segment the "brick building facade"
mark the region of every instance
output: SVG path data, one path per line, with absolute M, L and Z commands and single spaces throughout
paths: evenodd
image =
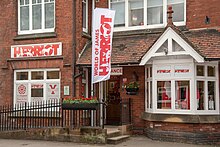
M 120 123 L 119 104 L 121 99 L 132 98 L 131 115 L 134 132 L 145 133 L 149 138 L 173 141 L 180 141 L 196 143 L 219 143 L 219 121 L 219 71 L 220 17 L 219 0 L 213 0 L 208 2 L 204 0 L 182 0 L 174 1 L 160 0 L 156 1 L 148 0 L 121 1 L 107 0 L 79 0 L 69 1 L 55 0 L 25 1 L 1 0 L 0 5 L 1 9 L 0 34 L 0 104 L 14 104 L 18 102 L 44 100 L 49 99 L 80 96 L 90 97 L 91 89 L 91 33 L 92 11 L 95 7 L 116 9 L 116 15 L 112 54 L 112 68 L 123 72 L 112 74 L 111 79 L 104 83 L 104 95 L 100 95 L 109 105 L 106 109 L 106 124 L 114 125 Z M 139 88 L 137 95 L 129 95 L 124 87 L 130 82 L 138 82 Z M 167 22 L 167 5 L 172 5 L 174 12 L 173 17 L 174 25 Z M 56 43 L 60 45 L 59 54 L 55 54 L 54 48 L 47 53 L 43 52 L 43 48 L 47 49 L 46 45 L 51 46 Z M 94 87 L 95 95 L 99 97 L 98 83 Z M 209 104 L 209 96 L 214 97 L 214 105 Z M 198 99 L 197 87 L 203 90 Z M 183 100 L 182 96 L 187 97 L 185 106 L 182 105 Z M 169 90 L 163 90 L 165 83 Z M 41 6 L 41 11 L 36 10 L 37 6 Z M 205 74 L 198 75 L 201 69 Z M 28 18 L 22 13 L 29 13 Z M 52 97 L 50 91 L 55 93 Z M 169 95 L 164 98 L 164 94 Z M 26 54 L 30 51 L 31 55 Z M 177 100 L 181 103 L 176 104 Z M 19 54 L 11 54 L 15 52 Z

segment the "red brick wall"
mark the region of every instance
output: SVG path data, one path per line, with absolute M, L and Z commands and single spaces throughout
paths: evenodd
M 182 142 L 186 143 L 203 144 L 220 144 L 220 124 L 212 124 L 208 123 L 202 124 L 196 124 L 176 123 L 156 122 L 150 122 L 146 121 L 145 132 L 146 136 L 147 136 L 155 140 L 166 141 Z
M 134 129 L 139 130 L 139 129 L 143 129 L 144 125 L 144 121 L 140 118 L 141 113 L 144 111 L 145 106 L 145 90 L 144 85 L 145 87 L 144 78 L 144 67 L 123 67 L 123 75 L 121 78 L 121 84 L 123 78 L 127 78 L 127 82 L 135 81 L 134 76 L 133 76 L 135 71 L 138 77 L 139 89 L 137 95 L 128 95 L 127 96 L 125 88 L 124 91 L 121 86 L 120 89 L 120 95 L 122 99 L 125 98 L 131 98 L 132 102 L 132 123 L 134 127 Z
M 0 104 L 7 104 L 12 103 L 13 93 L 13 75 L 14 69 L 23 69 L 30 68 L 28 69 L 43 68 L 60 68 L 61 72 L 61 97 L 63 97 L 63 86 L 70 86 L 70 95 L 72 95 L 72 80 L 73 52 L 73 35 L 72 31 L 73 25 L 73 1 L 56 0 L 56 4 L 55 11 L 56 15 L 55 22 L 56 29 L 54 30 L 58 37 L 40 38 L 32 38 L 26 39 L 14 40 L 17 35 L 18 28 L 17 25 L 17 1 L 11 0 L 0 0 L 0 7 L 2 11 L 0 17 L 0 54 L 0 88 L 1 92 L 0 97 Z M 62 49 L 63 59 L 56 59 L 50 60 L 46 58 L 39 60 L 38 59 L 32 60 L 24 60 L 6 62 L 10 58 L 10 49 L 11 45 L 21 45 L 30 44 L 47 43 L 51 42 L 62 42 Z M 88 39 L 82 36 L 82 0 L 76 0 L 76 20 L 77 26 L 75 37 L 76 35 L 76 60 L 79 54 L 83 47 L 85 43 Z M 76 87 L 77 94 L 79 94 L 79 86 Z M 92 5 L 90 0 L 89 9 L 91 10 Z M 92 13 L 89 13 L 90 18 Z M 78 71 L 76 67 L 76 74 Z M 65 65 L 71 65 L 69 66 L 63 66 Z M 1 91 L 4 90 L 4 92 Z
M 200 28 L 217 27 L 219 27 L 220 25 L 220 11 L 219 7 L 220 5 L 220 1 L 218 0 L 208 0 L 210 1 L 204 0 L 187 0 L 187 21 L 187 27 L 191 29 Z M 205 22 L 205 18 L 207 15 L 210 19 L 210 24 L 206 24 Z

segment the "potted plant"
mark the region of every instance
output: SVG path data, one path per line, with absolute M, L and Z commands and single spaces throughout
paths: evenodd
M 139 85 L 138 82 L 131 82 L 125 85 L 126 93 L 130 95 L 136 95 L 139 89 Z
M 62 109 L 65 110 L 94 110 L 98 109 L 99 103 L 99 101 L 95 98 L 94 97 L 86 98 L 80 97 L 82 98 L 64 98 L 62 102 Z

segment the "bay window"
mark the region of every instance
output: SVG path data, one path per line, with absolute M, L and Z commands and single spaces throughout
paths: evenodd
M 174 12 L 173 16 L 173 20 L 175 25 L 185 25 L 186 5 L 185 7 L 186 0 L 110 0 L 109 5 L 110 9 L 116 10 L 115 19 L 115 25 L 116 29 L 115 29 L 117 32 L 117 27 L 120 27 L 120 32 L 122 27 L 126 30 L 128 30 L 134 28 L 142 29 L 147 28 L 163 27 L 166 25 L 167 19 L 167 9 L 168 5 L 172 5 Z
M 54 31 L 55 23 L 55 0 L 18 0 L 18 33 L 21 34 L 44 33 L 42 32 L 52 32 Z
M 210 111 L 217 110 L 217 101 L 218 103 L 219 99 L 217 99 L 217 73 L 217 64 L 206 64 L 204 65 L 196 65 L 196 89 L 197 97 L 196 95 L 197 103 L 197 110 L 201 112 L 206 112 Z
M 181 61 L 173 61 L 176 63 L 169 63 L 171 62 L 163 63 L 166 61 L 157 61 L 151 66 L 147 65 L 145 68 L 145 87 L 146 99 L 145 103 L 146 107 L 146 111 L 151 112 L 165 113 L 182 114 L 195 114 L 193 113 L 202 114 L 214 114 L 219 112 L 219 102 L 218 71 L 218 62 L 200 64 L 185 60 L 182 59 Z
M 22 103 L 27 102 L 37 102 L 45 100 L 59 100 L 60 96 L 60 74 L 59 70 L 53 69 L 48 69 L 46 70 L 16 70 L 14 74 L 15 74 L 14 85 L 14 104 Z

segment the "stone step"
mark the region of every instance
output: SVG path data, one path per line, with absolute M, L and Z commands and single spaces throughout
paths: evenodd
M 107 138 L 109 138 L 116 137 L 121 135 L 121 131 L 119 130 L 107 130 Z
M 130 135 L 123 135 L 115 137 L 107 138 L 107 144 L 117 144 L 122 142 L 128 139 L 129 139 Z

